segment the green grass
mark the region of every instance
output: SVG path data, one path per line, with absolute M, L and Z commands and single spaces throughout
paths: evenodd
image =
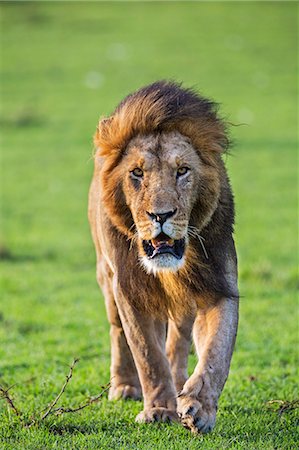
M 231 448 L 254 449 L 298 449 L 298 410 L 288 411 L 279 416 L 265 407 L 265 402 L 274 399 L 291 401 L 299 397 L 296 390 L 298 355 L 297 270 L 296 197 L 296 126 L 297 104 L 296 77 L 296 2 L 167 3 L 47 3 L 2 3 L 2 84 L 1 201 L 2 213 L 0 335 L 0 379 L 3 386 L 19 383 L 9 392 L 27 417 L 42 409 L 58 392 L 74 355 L 82 358 L 60 403 L 75 406 L 90 395 L 96 395 L 109 379 L 109 336 L 103 301 L 95 281 L 95 257 L 86 217 L 88 186 L 92 171 L 92 135 L 99 117 L 110 112 L 123 95 L 146 83 L 162 78 L 181 80 L 222 103 L 222 114 L 234 123 L 248 123 L 231 130 L 236 146 L 227 162 L 235 193 L 237 213 L 236 236 L 239 257 L 241 302 L 239 332 L 229 378 L 221 398 L 216 428 L 210 436 L 194 436 L 178 425 L 136 425 L 133 420 L 142 407 L 141 403 L 103 401 L 79 413 L 47 418 L 39 427 L 24 428 L 2 400 L 0 424 L 1 449 L 220 449 Z M 190 355 L 190 372 L 195 364 L 195 355 Z

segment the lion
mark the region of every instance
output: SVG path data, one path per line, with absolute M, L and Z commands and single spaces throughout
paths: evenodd
M 109 117 L 100 120 L 95 136 L 94 172 L 89 195 L 89 218 L 97 259 L 97 279 L 104 295 L 110 328 L 111 344 L 111 386 L 108 399 L 143 399 L 143 410 L 136 417 L 136 422 L 179 421 L 193 432 L 209 433 L 215 425 L 218 400 L 227 378 L 237 331 L 238 313 L 237 259 L 233 237 L 234 205 L 231 187 L 221 155 L 229 148 L 229 141 L 226 123 L 219 117 L 217 104 L 174 82 L 159 81 L 140 89 L 126 97 Z M 199 360 L 194 371 L 188 378 L 187 365 L 192 336 Z

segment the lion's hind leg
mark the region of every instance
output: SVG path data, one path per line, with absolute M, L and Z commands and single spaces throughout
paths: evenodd
M 109 391 L 109 399 L 114 400 L 122 398 L 127 399 L 139 400 L 142 396 L 140 383 L 135 365 L 130 349 L 128 345 L 113 296 L 109 293 L 105 298 L 106 307 L 110 325 L 111 355 L 111 364 L 110 368 L 111 380 L 111 387 Z

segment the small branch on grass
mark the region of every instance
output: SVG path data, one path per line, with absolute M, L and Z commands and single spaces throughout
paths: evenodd
M 278 400 L 271 400 L 267 402 L 266 401 L 266 406 L 273 411 L 277 413 L 278 413 L 279 417 L 285 412 L 286 412 L 299 408 L 299 399 L 297 399 L 292 401 Z
M 70 369 L 65 381 L 59 393 L 47 409 L 45 413 L 42 415 L 40 420 L 44 420 L 52 411 L 54 407 L 57 403 L 60 398 L 63 394 L 68 384 L 71 379 L 73 374 L 73 370 L 75 366 L 79 361 L 79 359 L 77 358 L 75 358 L 72 363 L 70 367 Z
M 74 413 L 84 409 L 92 404 L 97 402 L 104 394 L 105 392 L 109 390 L 110 386 L 110 382 L 107 386 L 102 386 L 102 390 L 103 389 L 101 393 L 95 397 L 90 398 L 87 402 L 75 408 L 70 408 L 60 407 L 52 411 L 53 414 L 58 416 L 64 413 Z
M 7 403 L 9 407 L 16 415 L 20 417 L 22 415 L 21 413 L 15 405 L 11 397 L 8 392 L 14 385 L 13 385 L 6 389 L 0 386 L 0 392 L 1 398 L 3 398 Z
M 79 361 L 79 359 L 75 358 L 72 363 L 70 367 L 69 372 L 66 376 L 65 381 L 60 390 L 58 394 L 54 399 L 47 407 L 42 410 L 42 412 L 45 411 L 39 418 L 34 414 L 29 423 L 24 421 L 24 413 L 17 408 L 8 392 L 11 388 L 15 386 L 14 384 L 8 388 L 0 387 L 0 398 L 2 398 L 6 401 L 9 406 L 20 419 L 21 423 L 27 428 L 40 423 L 47 418 L 50 414 L 57 416 L 61 415 L 65 413 L 75 413 L 82 410 L 96 402 L 100 400 L 108 389 L 109 389 L 111 385 L 110 381 L 106 386 L 102 386 L 102 391 L 96 396 L 89 399 L 84 403 L 75 408 L 66 407 L 62 406 L 63 407 L 54 408 L 64 393 L 73 375 L 73 370 L 75 366 Z

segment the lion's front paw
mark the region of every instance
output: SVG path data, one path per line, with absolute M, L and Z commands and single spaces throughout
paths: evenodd
M 125 384 L 121 384 L 116 386 L 112 386 L 109 390 L 109 400 L 128 399 L 137 400 L 141 400 L 142 397 L 141 388 L 131 385 Z
M 176 412 L 176 411 L 167 408 L 161 407 L 156 407 L 152 408 L 146 409 L 139 413 L 136 418 L 136 422 L 142 423 L 161 422 L 170 422 L 172 421 L 177 422 L 178 420 L 178 416 Z
M 216 414 L 217 408 L 208 404 L 204 404 L 202 399 L 182 394 L 178 398 L 178 407 L 177 409 L 180 420 L 184 427 L 189 429 L 195 433 L 208 433 L 214 428 L 216 419 Z

